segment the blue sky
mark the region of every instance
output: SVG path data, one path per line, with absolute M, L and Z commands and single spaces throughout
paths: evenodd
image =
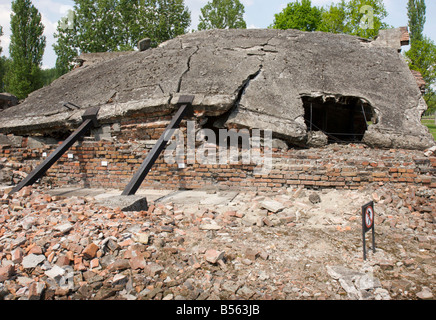
M 47 45 L 43 61 L 43 68 L 54 67 L 56 58 L 52 48 L 54 41 L 53 34 L 56 29 L 57 23 L 74 5 L 74 0 L 33 0 L 34 4 L 41 13 L 47 39 Z M 245 19 L 249 28 L 266 28 L 273 22 L 275 14 L 283 10 L 291 0 L 240 0 L 245 6 Z M 406 26 L 408 21 L 407 16 L 407 0 L 384 0 L 385 5 L 389 15 L 384 21 L 395 27 Z M 0 38 L 3 49 L 3 54 L 8 55 L 8 47 L 10 40 L 10 26 L 11 0 L 0 0 L 0 25 L 3 25 L 4 36 Z M 424 32 L 429 37 L 436 42 L 436 20 L 431 19 L 436 16 L 436 0 L 427 0 L 427 21 Z M 206 4 L 209 0 L 185 0 L 185 5 L 191 10 L 192 22 L 191 29 L 195 29 L 198 23 L 200 12 L 200 8 Z M 313 5 L 322 6 L 339 2 L 339 0 L 312 0 Z

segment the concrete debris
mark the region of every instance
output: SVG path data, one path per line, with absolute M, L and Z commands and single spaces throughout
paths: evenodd
M 433 234 L 436 209 L 436 195 L 433 189 L 421 187 L 373 184 L 359 190 L 324 190 L 290 189 L 271 194 L 259 194 L 255 192 L 240 192 L 215 205 L 201 204 L 201 198 L 186 203 L 180 190 L 180 202 L 170 197 L 150 201 L 150 211 L 123 211 L 119 208 L 109 208 L 92 197 L 51 197 L 50 201 L 41 187 L 27 188 L 25 192 L 12 195 L 0 191 L 0 198 L 9 200 L 0 206 L 0 300 L 118 300 L 273 299 L 396 300 L 435 299 L 435 274 L 434 262 L 435 238 Z M 362 255 L 360 206 L 373 198 L 375 202 L 376 222 L 376 254 L 369 250 L 367 260 L 363 262 Z M 313 204 L 310 198 L 314 193 L 322 198 L 322 202 Z
M 34 268 L 44 261 L 47 258 L 43 255 L 40 255 L 30 254 L 25 257 L 24 257 L 22 261 L 22 265 L 24 269 L 29 269 Z
M 141 40 L 138 42 L 138 47 L 139 51 L 142 51 L 140 52 L 147 50 L 151 47 L 151 40 L 150 38 L 146 38 Z
M 148 206 L 147 199 L 143 196 L 138 195 L 124 196 L 116 196 L 112 194 L 106 195 L 101 195 L 99 200 L 102 205 L 112 208 L 119 208 L 123 211 L 148 211 Z
M 310 194 L 309 199 L 312 204 L 317 204 L 321 202 L 321 199 L 319 195 L 315 193 L 311 193 L 313 194 Z
M 375 278 L 373 274 L 367 273 L 357 272 L 341 266 L 327 266 L 327 272 L 331 277 L 339 282 L 341 286 L 346 292 L 349 297 L 354 300 L 363 300 L 376 299 L 376 295 L 374 291 L 382 286 L 379 279 Z M 382 300 L 390 300 L 390 296 L 388 295 L 382 297 Z
M 276 213 L 284 209 L 285 207 L 283 204 L 277 201 L 271 200 L 266 200 L 261 203 L 261 207 L 266 209 L 274 213 Z
M 434 146 L 430 148 L 425 151 L 424 154 L 427 157 L 429 157 L 436 154 L 436 146 Z
M 419 299 L 424 300 L 433 300 L 434 298 L 433 294 L 431 289 L 427 287 L 423 287 L 422 291 L 421 291 L 416 295 Z

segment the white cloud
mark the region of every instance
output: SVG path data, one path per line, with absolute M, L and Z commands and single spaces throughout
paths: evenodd
M 9 52 L 10 36 L 11 35 L 10 28 L 10 17 L 11 11 L 10 4 L 0 4 L 0 24 L 2 27 L 3 31 L 3 35 L 0 39 L 0 45 L 3 49 L 2 50 L 2 54 L 6 56 L 9 56 Z
M 59 9 L 59 11 L 63 17 L 64 16 L 68 13 L 69 10 L 74 10 L 74 7 L 71 5 L 61 5 Z
M 189 9 L 191 13 L 191 24 L 190 29 L 195 29 L 196 31 L 199 21 L 199 17 L 201 13 L 201 8 L 207 4 L 209 0 L 185 0 L 185 4 Z
M 254 0 L 241 0 L 241 3 L 246 7 L 252 6 L 254 4 Z

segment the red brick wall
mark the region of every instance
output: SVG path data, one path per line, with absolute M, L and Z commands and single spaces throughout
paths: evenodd
M 179 169 L 177 164 L 171 165 L 165 163 L 162 154 L 142 185 L 145 188 L 176 189 L 180 188 L 199 189 L 211 186 L 218 186 L 224 189 L 240 189 L 264 191 L 272 191 L 292 186 L 355 189 L 368 183 L 377 182 L 405 183 L 436 188 L 436 157 L 425 157 L 423 152 L 400 150 L 389 150 L 371 149 L 362 145 L 331 145 L 326 147 L 306 150 L 291 149 L 286 151 L 273 149 L 273 169 L 267 176 L 253 175 L 254 165 L 215 165 L 187 164 L 185 169 Z M 97 188 L 108 188 L 123 189 L 137 170 L 151 148 L 146 148 L 137 140 L 158 140 L 170 119 L 168 115 L 157 115 L 153 118 L 143 118 L 139 117 L 119 123 L 118 129 L 112 132 L 113 141 L 96 141 L 87 137 L 83 142 L 77 143 L 48 171 L 42 182 L 56 186 L 75 185 Z M 28 172 L 43 160 L 42 155 L 45 151 L 48 155 L 57 147 L 54 145 L 33 149 L 27 148 L 27 138 L 23 138 L 21 147 L 0 145 L 0 158 L 6 158 L 8 163 L 23 171 Z M 73 160 L 68 158 L 67 153 L 75 155 Z M 102 161 L 108 161 L 108 167 L 102 166 Z

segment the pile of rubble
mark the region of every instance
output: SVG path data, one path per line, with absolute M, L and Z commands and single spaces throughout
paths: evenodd
M 9 300 L 125 299 L 129 300 L 156 299 L 160 300 L 249 299 L 434 299 L 436 268 L 434 264 L 435 242 L 436 192 L 432 189 L 375 184 L 356 191 L 288 189 L 279 194 L 236 193 L 227 202 L 219 204 L 179 203 L 170 199 L 150 203 L 147 211 L 127 212 L 105 206 L 92 197 L 66 197 L 49 195 L 40 188 L 27 187 L 12 196 L 4 190 L 0 194 L 0 299 Z M 371 200 L 375 201 L 376 252 L 369 251 L 367 261 L 362 259 L 361 206 Z M 210 191 L 211 196 L 220 192 Z

